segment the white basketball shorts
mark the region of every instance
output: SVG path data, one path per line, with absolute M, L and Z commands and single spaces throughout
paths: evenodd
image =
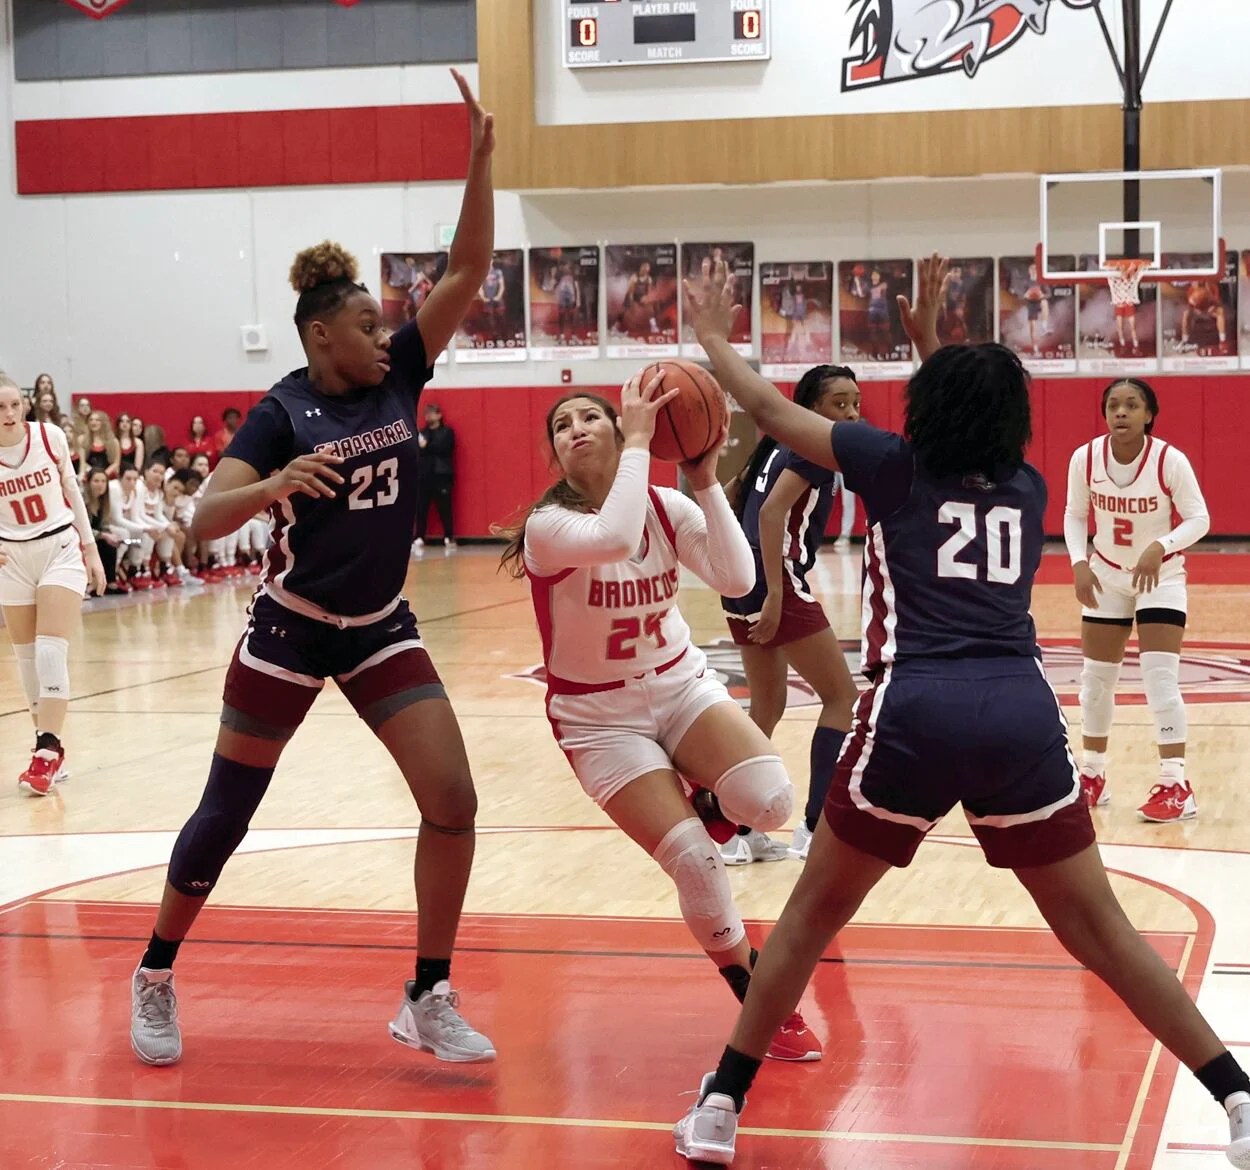
M 0 569 L 0 606 L 33 606 L 36 602 L 37 589 L 46 586 L 59 586 L 75 592 L 80 598 L 86 594 L 88 580 L 77 531 L 72 528 L 30 541 L 0 541 L 0 551 L 7 561 Z
M 1098 608 L 1082 607 L 1082 617 L 1125 620 L 1132 619 L 1141 609 L 1169 609 L 1187 613 L 1187 577 L 1183 557 L 1175 557 L 1162 565 L 1158 584 L 1149 592 L 1137 593 L 1133 587 L 1131 571 L 1112 565 L 1095 553 L 1090 560 L 1090 565 L 1103 590 L 1097 593 Z

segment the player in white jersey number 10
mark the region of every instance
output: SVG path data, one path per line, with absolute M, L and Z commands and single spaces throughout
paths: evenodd
M 16 657 L 21 684 L 35 723 L 36 742 L 30 765 L 19 777 L 19 786 L 34 795 L 47 795 L 59 780 L 66 779 L 65 754 L 60 738 L 70 695 L 68 671 L 69 637 L 88 586 L 98 595 L 105 590 L 105 576 L 63 429 L 50 424 L 26 422 L 20 390 L 8 377 L 0 373 L 0 605 Z
M 672 489 L 648 487 L 649 451 L 657 412 L 668 400 L 658 375 L 644 387 L 637 376 L 622 389 L 620 416 L 603 397 L 573 393 L 556 402 L 547 417 L 547 437 L 562 475 L 512 531 L 503 563 L 530 582 L 547 675 L 547 712 L 556 736 L 586 794 L 671 877 L 685 924 L 740 1000 L 746 995 L 754 959 L 719 850 L 694 810 L 680 777 L 714 794 L 727 818 L 765 831 L 782 827 L 793 811 L 793 786 L 772 744 L 712 674 L 676 603 L 680 571 L 685 567 L 720 595 L 742 596 L 755 585 L 755 558 L 715 475 L 728 424 L 705 455 L 682 466 L 695 501 Z M 818 1060 L 821 1048 L 796 1011 L 776 1030 L 767 1053 L 777 1060 Z
M 1114 712 L 1115 688 L 1129 637 L 1136 620 L 1142 681 L 1154 724 L 1160 759 L 1160 779 L 1138 811 L 1144 821 L 1171 822 L 1194 817 L 1198 807 L 1185 771 L 1186 713 L 1179 685 L 1179 665 L 1187 612 L 1186 574 L 1182 552 L 1207 533 L 1210 519 L 1195 474 L 1185 454 L 1153 435 L 1160 405 L 1148 382 L 1130 378 L 1112 383 L 1103 391 L 1102 406 L 1109 433 L 1076 449 L 1070 462 L 1064 537 L 1074 569 L 1076 597 L 1081 602 L 1083 667 L 1080 697 L 1084 754 L 1081 784 L 1090 807 L 1108 803 L 1106 753 Z M 1092 508 L 1095 524 L 1092 554 L 1088 548 L 1088 516 Z

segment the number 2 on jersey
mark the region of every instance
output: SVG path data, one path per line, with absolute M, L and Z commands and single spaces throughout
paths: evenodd
M 1133 520 L 1126 517 L 1114 517 L 1113 522 L 1113 543 L 1119 546 L 1133 546 Z
M 983 577 L 989 583 L 1014 584 L 1021 576 L 1021 513 L 1019 509 L 999 505 L 984 513 L 986 560 Z M 958 554 L 975 541 L 981 517 L 974 503 L 949 501 L 939 507 L 938 522 L 944 525 L 958 525 L 958 529 L 938 549 L 938 577 L 976 580 L 982 577 L 981 566 L 973 562 L 957 560 Z
M 637 643 L 644 637 L 653 640 L 657 648 L 663 648 L 667 644 L 662 631 L 662 621 L 667 611 L 646 614 L 642 620 L 635 617 L 619 619 L 613 622 L 610 631 L 606 655 L 607 659 L 612 661 L 627 660 L 637 657 Z
M 398 475 L 398 459 L 392 458 L 384 461 L 376 466 L 366 465 L 357 468 L 351 477 L 353 488 L 349 496 L 349 510 L 363 510 L 395 504 L 399 494 Z M 366 498 L 365 494 L 376 481 L 378 488 L 373 498 Z
M 18 525 L 37 524 L 47 519 L 46 508 L 42 499 L 39 495 L 32 495 L 21 499 L 9 501 Z

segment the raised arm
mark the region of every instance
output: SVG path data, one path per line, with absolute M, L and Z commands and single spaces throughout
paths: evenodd
M 922 363 L 941 347 L 936 325 L 940 307 L 949 276 L 949 260 L 934 252 L 931 257 L 920 259 L 917 300 L 914 308 L 904 294 L 897 295 L 897 301 L 903 328 L 915 346 Z
M 495 142 L 493 115 L 485 112 L 462 75 L 453 68 L 452 73 L 469 113 L 472 139 L 469 167 L 457 229 L 450 249 L 446 272 L 418 310 L 416 320 L 424 344 L 427 360 L 431 362 L 446 348 L 469 309 L 490 267 L 494 244 L 494 220 L 492 158 Z
M 732 280 L 720 285 L 697 285 L 688 279 L 685 283 L 688 319 L 706 353 L 723 388 L 754 420 L 759 428 L 811 462 L 836 471 L 838 467 L 833 454 L 831 435 L 833 422 L 788 400 L 770 383 L 754 371 L 727 340 L 742 307 L 734 302 Z

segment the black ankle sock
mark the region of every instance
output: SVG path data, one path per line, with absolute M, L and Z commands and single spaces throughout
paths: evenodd
M 744 1003 L 750 981 L 750 972 L 754 967 L 758 958 L 758 951 L 752 947 L 749 958 L 749 968 L 745 969 L 739 965 L 732 965 L 718 970 L 740 1003 Z
M 36 750 L 43 750 L 58 751 L 61 747 L 61 742 L 57 736 L 49 732 L 42 732 L 37 734 L 36 746 Z
M 719 1093 L 729 1096 L 734 1102 L 737 1113 L 742 1111 L 746 1095 L 762 1062 L 727 1046 L 722 1055 L 708 1093 Z
M 424 959 L 418 956 L 415 972 L 415 986 L 413 996 L 414 1000 L 426 991 L 431 991 L 438 982 L 450 980 L 451 959 Z
M 179 949 L 182 944 L 182 940 L 171 941 L 163 939 L 154 932 L 151 937 L 149 944 L 140 963 L 141 967 L 151 970 L 163 970 L 172 968 Z
M 1219 1104 L 1223 1105 L 1227 1098 L 1234 1093 L 1243 1092 L 1250 1093 L 1250 1078 L 1230 1052 L 1226 1051 L 1221 1055 L 1194 1071 L 1195 1075 L 1200 1082 L 1214 1097 Z

